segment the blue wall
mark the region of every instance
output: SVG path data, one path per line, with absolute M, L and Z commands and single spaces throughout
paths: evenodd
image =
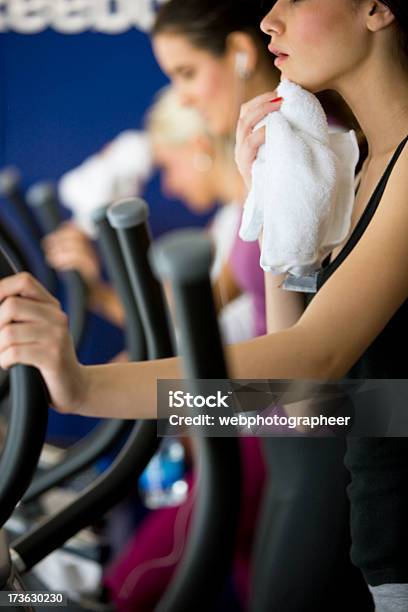
M 13 163 L 22 169 L 26 184 L 45 178 L 58 178 L 69 169 L 77 165 L 125 128 L 141 128 L 144 114 L 155 92 L 166 82 L 153 57 L 148 36 L 134 29 L 124 34 L 112 36 L 90 32 L 77 35 L 63 35 L 51 30 L 36 35 L 24 35 L 13 33 L 0 34 L 0 166 Z M 146 190 L 151 206 L 151 221 L 154 235 L 176 226 L 203 224 L 204 220 L 191 215 L 179 204 L 165 202 L 159 194 L 157 179 Z

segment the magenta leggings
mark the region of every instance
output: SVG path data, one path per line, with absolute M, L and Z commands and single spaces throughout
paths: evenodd
M 151 512 L 138 528 L 126 549 L 105 571 L 104 584 L 119 612 L 152 612 L 168 585 L 180 559 L 187 539 L 196 491 L 194 473 L 188 476 L 189 493 L 186 501 L 180 506 L 161 509 Z M 265 479 L 265 468 L 259 438 L 240 438 L 241 447 L 243 478 L 243 487 L 241 508 L 233 571 L 234 584 L 244 609 L 248 600 L 250 559 L 255 525 Z

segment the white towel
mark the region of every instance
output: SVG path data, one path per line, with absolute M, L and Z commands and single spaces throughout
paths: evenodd
M 260 264 L 262 268 L 275 274 L 289 273 L 295 276 L 307 275 L 318 269 L 326 256 L 339 244 L 343 242 L 349 233 L 354 199 L 354 175 L 359 156 L 359 149 L 354 131 L 329 134 L 327 118 L 319 101 L 314 95 L 288 80 L 283 80 L 278 88 L 278 95 L 284 98 L 280 110 L 269 114 L 257 127 L 266 125 L 266 142 L 260 149 L 252 168 L 252 187 L 246 202 L 239 236 L 246 241 L 256 241 L 263 227 L 263 237 Z
M 148 137 L 145 133 L 134 130 L 128 130 L 121 133 L 100 152 L 87 159 L 78 167 L 65 174 L 59 182 L 59 195 L 62 203 L 73 212 L 75 220 L 82 229 L 91 235 L 95 234 L 91 216 L 93 211 L 98 208 L 110 204 L 115 200 L 139 195 L 144 183 L 150 176 L 152 169 L 152 157 L 150 143 Z

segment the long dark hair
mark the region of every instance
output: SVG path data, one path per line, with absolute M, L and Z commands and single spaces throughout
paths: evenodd
M 266 50 L 270 38 L 260 30 L 260 24 L 267 11 L 259 0 L 169 0 L 159 8 L 152 31 L 152 36 L 165 32 L 179 34 L 186 36 L 190 43 L 197 48 L 203 49 L 217 56 L 223 55 L 226 50 L 228 36 L 233 32 L 245 32 L 249 34 L 264 57 L 273 65 L 274 57 Z

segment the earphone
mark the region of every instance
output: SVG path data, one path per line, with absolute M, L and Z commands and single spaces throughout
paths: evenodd
M 236 73 L 240 78 L 244 79 L 248 78 L 249 74 L 248 65 L 249 56 L 247 52 L 242 51 L 236 53 L 235 60 L 235 69 Z

